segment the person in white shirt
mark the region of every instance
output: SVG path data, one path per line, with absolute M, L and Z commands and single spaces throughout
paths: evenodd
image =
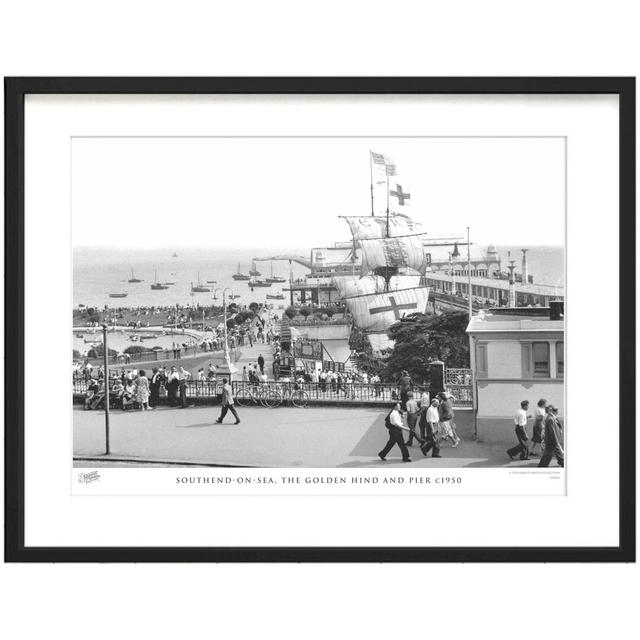
M 542 449 L 544 424 L 546 416 L 546 409 L 547 403 L 546 399 L 540 399 L 535 409 L 535 421 L 533 426 L 532 445 L 529 455 L 537 457 L 536 448 L 539 444 Z
M 231 386 L 228 382 L 227 378 L 223 378 L 222 397 L 222 408 L 220 416 L 216 421 L 216 423 L 221 424 L 228 411 L 231 411 L 236 420 L 235 424 L 240 424 L 240 419 L 234 405 L 234 400 Z
M 516 437 L 519 443 L 514 447 L 506 451 L 512 461 L 515 455 L 520 454 L 520 460 L 529 460 L 528 437 L 526 431 L 527 422 L 528 418 L 527 411 L 529 404 L 527 400 L 521 401 L 521 408 L 517 411 L 514 420 Z
M 432 457 L 436 458 L 440 458 L 440 441 L 439 420 L 438 401 L 435 397 L 428 407 L 422 406 L 421 410 L 420 423 L 421 431 L 423 431 L 426 443 L 422 448 L 422 452 L 426 456 L 429 450 L 432 450 Z
M 402 413 L 400 403 L 396 403 L 388 415 L 385 419 L 385 424 L 389 433 L 389 438 L 384 448 L 380 451 L 378 455 L 381 460 L 386 460 L 386 456 L 396 444 L 401 450 L 403 462 L 412 462 L 409 456 L 409 452 L 404 442 L 403 431 L 409 431 L 408 427 L 403 424 Z
M 406 405 L 407 415 L 407 423 L 409 430 L 409 437 L 406 443 L 408 447 L 412 446 L 414 437 L 418 442 L 422 448 L 427 442 L 417 434 L 415 430 L 416 428 L 419 416 L 420 408 L 418 401 L 414 397 L 411 391 L 407 393 L 407 401 Z

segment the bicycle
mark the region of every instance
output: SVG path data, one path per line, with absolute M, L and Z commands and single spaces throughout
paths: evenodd
M 234 399 L 238 406 L 245 407 L 254 404 L 259 404 L 268 408 L 272 408 L 278 404 L 277 392 L 267 387 L 252 385 L 247 383 L 240 388 L 236 388 Z
M 274 392 L 275 396 L 276 406 L 280 406 L 285 401 L 287 401 L 295 407 L 300 408 L 306 408 L 309 400 L 309 394 L 304 390 L 299 388 L 298 384 L 284 384 L 278 386 Z

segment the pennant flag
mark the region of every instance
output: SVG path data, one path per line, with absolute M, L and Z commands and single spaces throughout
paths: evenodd
M 370 152 L 373 163 L 382 165 L 386 164 L 384 155 L 372 152 Z
M 395 176 L 396 174 L 396 166 L 387 159 L 387 163 L 385 164 L 386 174 L 388 176 Z

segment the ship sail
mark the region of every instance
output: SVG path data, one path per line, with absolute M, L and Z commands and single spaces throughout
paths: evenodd
M 385 270 L 390 273 L 401 268 L 410 268 L 424 274 L 427 264 L 426 258 L 420 235 L 407 236 L 365 240 L 361 240 L 362 264 L 361 275 L 366 275 L 372 272 L 381 272 L 378 270 Z
M 354 241 L 392 237 L 404 236 L 418 233 L 422 233 L 422 226 L 414 221 L 406 215 L 399 214 L 389 215 L 388 224 L 388 234 L 387 231 L 387 220 L 386 216 L 370 216 L 366 217 L 348 216 L 342 216 L 346 221 L 350 228 L 352 235 Z
M 400 319 L 406 314 L 417 313 L 426 313 L 429 291 L 429 287 L 415 287 L 406 289 L 399 289 L 383 293 L 366 294 L 345 298 L 346 304 L 354 320 L 355 325 L 364 331 L 384 332 L 394 323 Z

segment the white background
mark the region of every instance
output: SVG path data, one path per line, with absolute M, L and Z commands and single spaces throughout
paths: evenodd
M 211 3 L 115 2 L 90 8 L 81 2 L 20 2 L 1 15 L 0 58 L 4 75 L 346 75 L 634 75 L 639 72 L 635 2 L 539 2 L 516 7 L 512 2 L 435 3 L 327 2 L 304 9 L 302 3 L 239 3 L 235 9 Z M 537 637 L 544 636 L 618 637 L 637 627 L 638 566 L 304 566 L 113 566 L 11 566 L 2 568 L 3 625 L 12 637 L 110 638 L 116 636 L 190 637 L 212 634 L 221 637 L 388 637 L 391 633 L 432 634 L 441 637 Z M 416 602 L 436 592 L 436 610 L 406 612 L 408 596 Z M 607 459 L 594 460 L 594 473 L 606 473 Z M 394 598 L 398 594 L 393 616 L 385 606 Z M 544 599 L 556 597 L 559 605 L 550 609 Z M 399 527 L 409 527 L 407 519 L 398 517 Z
M 567 496 L 548 499 L 534 486 L 525 504 L 497 479 L 483 497 L 464 495 L 452 500 L 410 500 L 405 496 L 328 499 L 249 497 L 241 501 L 212 496 L 208 498 L 159 497 L 149 500 L 142 482 L 131 482 L 130 498 L 118 500 L 106 496 L 81 499 L 71 496 L 69 459 L 73 416 L 62 375 L 38 390 L 38 403 L 25 403 L 25 543 L 29 546 L 322 546 L 409 546 L 418 543 L 427 546 L 615 546 L 618 541 L 618 492 L 617 459 L 608 460 L 607 473 L 593 474 L 593 444 L 601 438 L 601 428 L 583 391 L 593 384 L 593 352 L 583 346 L 594 338 L 583 318 L 592 316 L 594 291 L 608 291 L 609 386 L 617 389 L 617 295 L 608 269 L 592 270 L 594 247 L 607 247 L 607 262 L 617 263 L 618 115 L 616 96 L 392 96 L 152 96 L 29 96 L 25 104 L 25 232 L 28 239 L 25 267 L 25 336 L 41 334 L 41 309 L 49 309 L 48 330 L 59 338 L 48 343 L 48 355 L 54 363 L 69 363 L 71 288 L 62 284 L 71 280 L 70 172 L 71 135 L 209 135 L 254 133 L 258 125 L 265 135 L 370 135 L 566 135 L 568 155 L 568 243 L 566 349 Z M 40 341 L 26 340 L 25 370 L 35 371 L 43 360 Z M 403 513 L 409 509 L 414 536 L 406 535 L 393 518 L 381 518 L 380 513 Z M 135 469 L 125 475 L 149 478 L 149 469 Z M 487 470 L 461 471 L 466 482 Z M 56 419 L 45 426 L 39 404 Z M 607 435 L 607 446 L 617 449 L 616 431 Z M 608 404 L 608 419 L 617 422 L 616 405 Z M 55 287 L 42 287 L 43 268 L 49 281 L 61 284 Z M 105 492 L 118 491 L 105 473 Z M 601 226 L 602 212 L 609 212 L 609 224 Z M 514 210 L 514 225 L 520 225 L 520 211 Z M 535 475 L 537 481 L 546 486 L 549 480 Z M 502 470 L 491 477 L 509 475 Z M 531 224 L 524 214 L 523 226 Z M 57 234 L 58 244 L 49 242 Z

